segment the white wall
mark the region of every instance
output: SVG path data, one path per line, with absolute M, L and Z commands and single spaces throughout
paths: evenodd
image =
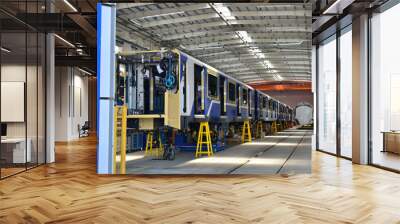
M 39 158 L 39 163 L 43 163 L 44 159 L 45 141 L 44 137 L 45 133 L 44 127 L 45 125 L 44 106 L 44 76 L 41 66 L 31 65 L 25 66 L 25 63 L 11 63 L 7 64 L 2 64 L 1 69 L 1 82 L 24 82 L 26 85 L 26 108 L 22 108 L 22 110 L 26 110 L 26 120 L 22 122 L 6 122 L 7 126 L 7 137 L 12 138 L 24 138 L 25 134 L 29 140 L 31 150 L 32 160 L 30 161 L 36 162 L 36 159 Z M 6 111 L 9 113 L 10 108 L 1 108 L 2 112 Z M 6 95 L 1 97 L 7 97 Z M 38 152 L 39 156 L 36 156 Z
M 55 141 L 69 141 L 79 138 L 78 125 L 83 125 L 85 121 L 88 121 L 88 77 L 84 76 L 84 74 L 76 68 L 70 67 L 56 67 L 56 80 L 55 87 L 56 85 L 55 98 L 55 112 L 56 126 Z

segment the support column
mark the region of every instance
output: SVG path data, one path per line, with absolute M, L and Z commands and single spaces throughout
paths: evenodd
M 368 56 L 368 15 L 365 14 L 353 20 L 352 29 L 352 79 L 352 93 L 353 97 L 352 102 L 352 159 L 354 163 L 361 164 L 368 164 L 368 71 L 368 65 L 369 61 Z
M 97 155 L 97 172 L 100 174 L 111 174 L 113 167 L 113 121 L 114 89 L 115 65 L 115 37 L 116 15 L 115 6 L 98 3 L 97 6 L 97 69 L 98 76 L 97 81 L 97 89 L 98 93 L 97 106 L 97 136 L 98 140 Z
M 46 156 L 46 163 L 51 163 L 55 162 L 55 146 L 54 142 L 55 132 L 55 42 L 53 33 L 47 33 L 46 36 L 46 97 Z M 46 8 L 46 12 L 54 12 L 54 5 L 48 1 Z

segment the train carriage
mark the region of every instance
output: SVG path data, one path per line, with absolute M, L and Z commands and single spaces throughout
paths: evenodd
M 183 139 L 195 135 L 200 122 L 208 122 L 214 134 L 213 140 L 223 145 L 223 140 L 233 125 L 238 131 L 245 120 L 252 123 L 261 122 L 265 123 L 268 130 L 272 122 L 281 121 L 288 121 L 293 118 L 289 115 L 289 107 L 265 94 L 253 88 L 183 52 L 176 50 L 162 50 L 160 51 L 126 52 L 121 52 L 117 57 L 116 99 L 117 105 L 127 105 L 127 117 L 132 119 L 129 123 L 129 128 L 136 131 L 142 132 L 172 128 L 179 131 L 179 135 L 185 135 Z M 182 143 L 188 143 L 185 139 Z

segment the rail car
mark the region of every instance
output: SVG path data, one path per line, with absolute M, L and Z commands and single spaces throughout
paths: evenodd
M 287 122 L 293 119 L 293 109 L 279 101 L 224 73 L 181 51 L 175 50 L 158 50 L 160 51 L 121 52 L 117 55 L 116 78 L 116 105 L 126 105 L 129 129 L 135 132 L 152 132 L 156 130 L 162 130 L 166 139 L 173 139 L 173 145 L 177 146 L 184 145 L 193 145 L 198 127 L 200 122 L 209 122 L 213 135 L 213 143 L 217 150 L 223 147 L 224 138 L 228 135 L 235 135 L 235 132 L 240 132 L 240 125 L 245 121 L 251 121 L 251 123 L 262 122 L 267 132 L 272 122 Z

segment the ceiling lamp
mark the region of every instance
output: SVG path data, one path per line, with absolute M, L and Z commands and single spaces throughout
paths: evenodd
M 67 0 L 63 0 L 65 4 L 69 6 L 69 8 L 71 8 L 74 12 L 78 12 L 78 10 Z
M 73 48 L 75 48 L 75 45 L 65 39 L 60 36 L 56 34 L 53 35 L 63 42 L 69 46 Z
M 223 3 L 215 3 L 211 5 L 215 7 L 213 8 L 222 16 L 224 20 L 234 20 L 236 19 L 235 16 L 233 16 L 230 10 L 226 6 L 225 7 Z
M 1 49 L 0 47 L 1 51 L 8 53 L 9 53 L 12 51 L 4 47 L 1 47 Z
M 182 11 L 177 12 L 165 13 L 161 14 L 153 15 L 141 17 L 140 19 L 151 18 L 155 17 L 173 15 L 183 14 L 186 12 Z
M 237 33 L 242 39 L 244 41 L 247 43 L 249 43 L 253 42 L 252 38 L 251 38 L 247 32 L 248 31 L 237 31 Z

